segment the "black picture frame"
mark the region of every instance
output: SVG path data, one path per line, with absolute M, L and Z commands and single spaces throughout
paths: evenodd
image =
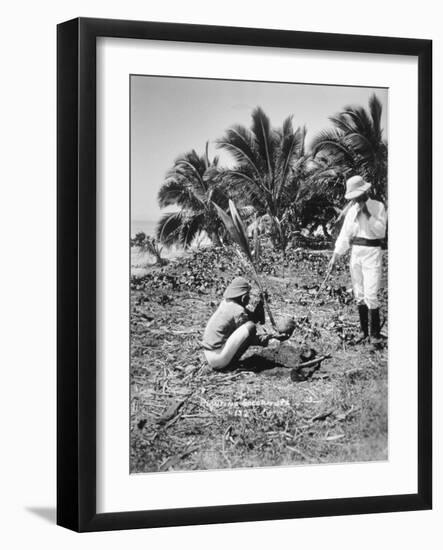
M 432 208 L 432 42 L 428 40 L 224 27 L 152 22 L 78 18 L 57 26 L 57 112 L 57 179 L 58 183 L 57 216 L 58 245 L 57 344 L 57 524 L 77 531 L 92 531 L 327 516 L 431 509 L 432 502 Z M 416 494 L 237 505 L 111 513 L 96 513 L 96 250 L 96 37 L 109 37 L 303 49 L 416 56 L 418 60 L 418 381 L 418 490 Z

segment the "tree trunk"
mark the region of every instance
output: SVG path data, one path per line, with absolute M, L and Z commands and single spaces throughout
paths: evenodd
M 214 246 L 219 247 L 223 246 L 219 236 L 217 232 L 213 232 L 210 237 L 211 240 Z

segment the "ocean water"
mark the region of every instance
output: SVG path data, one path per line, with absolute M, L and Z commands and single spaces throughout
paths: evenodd
M 131 237 L 134 237 L 138 232 L 143 232 L 147 235 L 151 236 L 155 236 L 156 230 L 157 221 L 149 220 L 131 220 Z
M 137 248 L 133 247 L 131 249 L 131 271 L 133 274 L 142 275 L 151 266 L 155 264 L 157 258 L 145 251 L 141 251 Z M 131 237 L 134 237 L 137 233 L 142 232 L 155 238 L 156 232 L 157 221 L 149 220 L 131 220 Z M 161 252 L 161 256 L 166 259 L 171 259 L 183 256 L 187 252 L 180 246 L 172 246 L 170 247 L 162 247 Z M 200 246 L 205 246 L 205 238 L 200 244 Z M 194 245 L 190 248 L 197 248 Z

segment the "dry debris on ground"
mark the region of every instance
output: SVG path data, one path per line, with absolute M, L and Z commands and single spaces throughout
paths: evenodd
M 311 303 L 324 277 L 330 252 L 322 250 L 291 249 L 284 256 L 266 249 L 260 268 L 271 299 L 271 307 L 276 317 L 295 316 L 298 325 L 292 338 L 277 347 L 250 349 L 238 369 L 222 373 L 213 372 L 206 366 L 200 343 L 205 324 L 219 302 L 227 283 L 238 274 L 248 274 L 247 269 L 229 249 L 203 249 L 161 267 L 153 267 L 143 276 L 131 280 L 131 472 L 226 468 L 378 460 L 387 460 L 387 349 L 373 350 L 367 345 L 355 345 L 358 334 L 358 319 L 353 302 L 347 264 L 342 261 L 319 298 L 311 316 L 305 319 Z M 291 376 L 290 368 L 298 364 L 311 348 L 319 355 L 332 355 L 317 368 Z M 387 312 L 386 264 L 382 295 L 383 315 Z

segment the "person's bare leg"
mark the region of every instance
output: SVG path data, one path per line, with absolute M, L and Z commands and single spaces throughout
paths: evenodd
M 256 329 L 255 325 L 252 321 L 248 321 L 233 332 L 226 342 L 223 348 L 220 352 L 206 352 L 205 355 L 211 367 L 215 370 L 222 370 L 228 367 L 233 360 L 239 358 L 248 348 L 255 339 L 256 333 Z

